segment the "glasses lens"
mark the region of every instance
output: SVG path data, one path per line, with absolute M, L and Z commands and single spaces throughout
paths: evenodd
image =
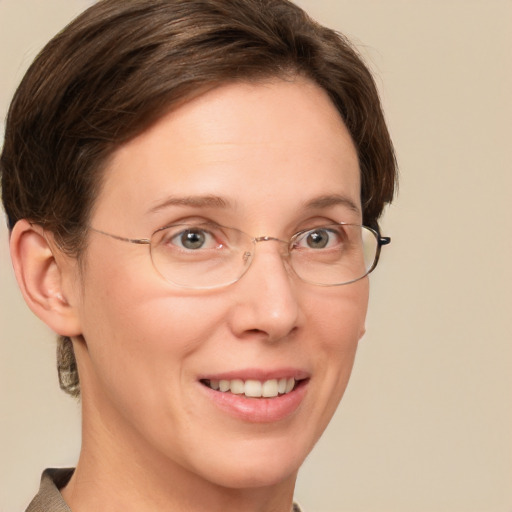
M 151 238 L 151 255 L 155 268 L 166 280 L 180 287 L 206 289 L 225 286 L 235 282 L 246 272 L 252 260 L 254 251 L 254 242 L 250 236 L 234 228 L 229 228 L 210 223 L 176 224 L 158 230 Z M 328 286 L 346 284 L 360 279 L 373 270 L 378 252 L 378 236 L 373 230 L 359 225 L 339 224 L 332 224 L 311 229 L 300 233 L 292 238 L 289 248 L 289 262 L 299 278 L 310 283 Z
M 230 284 L 238 280 L 248 267 L 252 256 L 252 241 L 250 237 L 242 232 L 233 228 L 226 228 L 209 222 L 199 224 L 179 224 L 166 227 L 159 230 L 151 237 L 151 254 L 154 266 L 163 277 L 170 282 L 182 287 L 201 289 L 213 288 Z
M 298 276 L 308 282 L 321 285 L 337 285 L 346 284 L 360 279 L 369 273 L 373 268 L 378 248 L 378 242 L 376 234 L 371 230 L 363 226 L 343 224 L 333 224 L 312 229 L 301 233 L 293 239 L 290 252 L 291 256 L 291 264 Z

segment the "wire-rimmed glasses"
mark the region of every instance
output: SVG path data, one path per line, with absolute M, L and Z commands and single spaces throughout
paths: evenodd
M 154 232 L 150 239 L 134 239 L 123 237 L 90 227 L 92 231 L 125 242 L 148 245 L 153 264 L 158 273 L 170 283 L 179 287 L 198 289 L 211 289 L 233 284 L 245 274 L 254 258 L 257 242 L 275 242 L 281 244 L 281 253 L 286 265 L 301 281 L 320 286 L 336 286 L 348 284 L 362 279 L 376 267 L 382 246 L 390 243 L 390 237 L 383 237 L 372 228 L 355 224 L 339 223 L 317 226 L 296 232 L 288 241 L 268 236 L 253 237 L 235 228 L 223 226 L 210 222 L 198 223 L 181 223 L 165 226 Z

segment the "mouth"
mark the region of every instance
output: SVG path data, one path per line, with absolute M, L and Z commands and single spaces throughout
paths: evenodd
M 270 423 L 279 424 L 280 421 L 293 417 L 308 393 L 311 374 L 307 371 L 295 368 L 283 368 L 270 370 L 259 368 L 245 368 L 247 369 L 224 372 L 214 375 L 203 375 L 199 377 L 198 384 L 203 391 L 202 395 L 224 413 L 246 423 Z
M 307 379 L 299 379 L 282 377 L 278 379 L 269 379 L 264 381 L 251 379 L 244 380 L 240 379 L 225 380 L 203 379 L 200 380 L 201 384 L 215 391 L 228 394 L 238 395 L 242 395 L 248 398 L 274 398 L 289 394 L 300 386 L 304 384 Z

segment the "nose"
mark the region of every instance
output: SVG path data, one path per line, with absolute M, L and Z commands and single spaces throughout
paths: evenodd
M 268 243 L 257 243 L 258 248 L 250 267 L 245 274 L 233 287 L 233 292 L 235 303 L 231 309 L 230 320 L 230 326 L 235 335 L 240 338 L 257 336 L 271 342 L 286 338 L 297 329 L 300 323 L 301 310 L 299 296 L 297 288 L 298 284 L 291 271 L 287 268 L 283 255 L 282 241 L 272 237 L 261 237 L 254 240 L 258 242 L 270 242 Z

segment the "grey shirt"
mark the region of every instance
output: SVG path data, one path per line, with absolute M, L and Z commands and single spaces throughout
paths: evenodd
M 59 490 L 68 483 L 74 471 L 74 468 L 60 468 L 58 469 L 47 469 L 42 473 L 40 488 L 38 493 L 31 502 L 25 512 L 72 512 L 64 500 Z

